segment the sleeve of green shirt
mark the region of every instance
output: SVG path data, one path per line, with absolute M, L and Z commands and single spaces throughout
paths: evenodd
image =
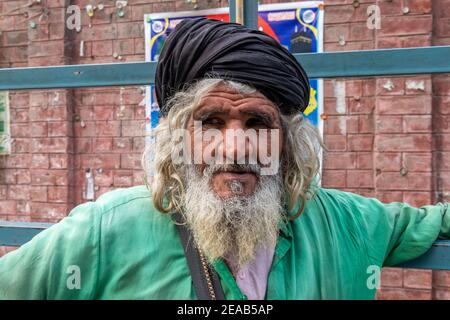
M 65 218 L 61 222 L 42 232 L 20 248 L 0 258 L 0 299 L 90 299 L 94 292 L 97 276 L 97 259 L 101 259 L 98 250 L 100 216 L 95 203 L 91 202 L 78 206 Z
M 366 198 L 355 194 L 340 192 L 342 204 L 347 207 L 347 212 L 351 212 L 360 228 L 359 232 L 365 241 L 369 257 L 376 265 L 391 266 L 417 258 L 429 250 L 434 242 L 438 239 L 450 239 L 450 203 L 440 203 L 416 208 L 404 203 L 396 203 L 384 204 L 373 198 Z

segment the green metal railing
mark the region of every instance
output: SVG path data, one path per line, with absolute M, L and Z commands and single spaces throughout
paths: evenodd
M 294 55 L 304 67 L 310 78 L 368 77 L 381 76 L 450 73 L 450 46 L 430 47 L 341 52 L 333 52 L 310 54 L 298 54 Z M 56 66 L 45 67 L 0 69 L 0 90 L 71 88 L 112 86 L 147 85 L 153 83 L 156 67 L 156 62 L 139 62 L 137 63 L 125 63 L 82 65 Z M 51 225 L 42 223 L 14 222 L 0 221 L 0 245 L 13 246 L 20 246 Z M 450 241 L 437 241 L 429 251 L 420 258 L 401 265 L 401 267 L 450 270 Z M 255 9 L 251 1 L 244 1 L 243 20 L 247 25 L 254 26 L 256 22 L 252 13 Z M 235 20 L 236 4 L 235 0 L 230 0 L 231 18 Z

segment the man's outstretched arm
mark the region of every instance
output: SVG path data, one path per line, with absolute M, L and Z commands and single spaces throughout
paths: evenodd
M 429 250 L 434 242 L 438 239 L 450 239 L 450 203 L 440 203 L 417 208 L 405 203 L 396 203 L 385 204 L 373 198 L 367 198 L 351 193 L 336 191 L 329 191 L 338 198 L 345 209 L 355 220 L 359 227 L 358 231 L 365 242 L 370 260 L 378 265 L 391 266 L 417 258 Z

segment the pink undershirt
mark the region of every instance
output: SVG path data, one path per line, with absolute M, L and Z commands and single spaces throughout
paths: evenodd
M 266 295 L 268 277 L 271 267 L 273 259 L 275 246 L 259 249 L 256 254 L 255 259 L 248 265 L 240 270 L 236 270 L 234 261 L 232 257 L 226 259 L 235 278 L 238 286 L 243 294 L 247 296 L 249 300 L 264 300 Z

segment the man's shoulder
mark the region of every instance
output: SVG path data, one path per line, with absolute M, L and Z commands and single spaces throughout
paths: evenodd
M 125 188 L 119 188 L 108 192 L 101 195 L 95 202 L 96 205 L 102 213 L 106 213 L 119 208 L 131 206 L 142 205 L 147 209 L 154 210 L 151 199 L 151 195 L 149 190 L 145 185 L 136 186 Z
M 143 185 L 131 187 L 115 189 L 102 195 L 95 201 L 82 204 L 75 208 L 69 216 L 89 214 L 93 219 L 103 221 L 102 225 L 106 225 L 110 228 L 117 225 L 132 223 L 159 223 L 167 222 L 168 215 L 161 213 L 155 209 L 151 198 L 151 194 L 148 188 Z

